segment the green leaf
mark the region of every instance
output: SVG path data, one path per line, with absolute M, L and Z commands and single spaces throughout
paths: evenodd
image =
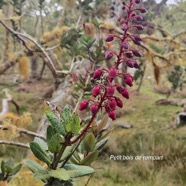
M 87 134 L 83 140 L 83 141 L 81 145 L 83 152 L 86 151 L 86 152 L 90 152 L 94 150 L 96 141 L 94 134 L 91 132 Z
M 39 164 L 31 160 L 26 160 L 25 163 L 28 168 L 34 173 L 34 177 L 38 179 L 43 180 L 50 178 L 50 175 L 49 175 L 47 170 Z
M 17 166 L 13 168 L 11 175 L 13 175 L 17 174 L 20 170 L 22 166 L 22 164 L 18 164 Z
M 6 164 L 4 160 L 2 160 L 1 165 L 1 170 L 3 174 L 4 176 L 6 172 Z
M 70 178 L 67 171 L 63 168 L 61 168 L 54 170 L 50 170 L 49 173 L 50 176 L 58 179 L 66 181 L 70 179 Z
M 93 152 L 91 152 L 79 163 L 82 165 L 90 165 L 93 161 L 97 159 L 99 153 L 97 150 Z
M 72 152 L 75 147 L 75 144 L 74 144 L 70 146 L 67 146 L 67 147 L 64 152 L 60 160 L 60 161 L 64 161 Z
M 71 113 L 70 108 L 67 106 L 66 105 L 61 114 L 61 117 L 63 121 L 64 125 L 65 125 L 70 121 Z
M 51 138 L 52 136 L 56 134 L 55 130 L 53 126 L 49 125 L 47 128 L 47 133 L 46 137 L 47 143 Z
M 59 120 L 53 112 L 48 108 L 46 110 L 45 108 L 45 113 L 52 126 L 54 127 L 55 131 L 56 132 L 61 134 L 64 135 L 66 134 L 64 128 Z
M 66 126 L 65 127 L 66 131 L 69 132 L 73 133 L 73 134 L 77 135 L 80 129 L 80 120 L 78 116 L 74 114 L 70 117 L 70 119 Z
M 36 157 L 40 160 L 46 163 L 48 164 L 46 165 L 50 165 L 51 163 L 51 161 L 45 152 L 46 151 L 42 151 L 44 150 L 39 146 L 40 145 L 35 142 L 31 142 L 30 145 L 31 150 Z
M 71 164 L 68 164 L 67 166 L 66 164 L 64 168 L 67 170 L 69 176 L 71 177 L 69 178 L 75 178 L 87 175 L 94 173 L 94 169 L 88 166 L 83 166 Z
M 109 138 L 110 137 L 106 137 L 106 138 L 98 142 L 95 147 L 95 150 L 100 150 L 107 142 Z
M 41 166 L 41 165 L 34 161 L 30 160 L 26 160 L 24 161 L 26 165 L 33 173 L 42 172 L 47 172 L 44 167 Z
M 48 150 L 53 153 L 58 152 L 60 151 L 62 144 L 63 142 L 64 144 L 64 137 L 61 135 L 57 133 L 58 134 L 53 135 L 48 142 Z

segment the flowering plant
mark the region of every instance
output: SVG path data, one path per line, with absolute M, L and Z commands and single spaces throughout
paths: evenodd
M 108 117 L 104 117 L 98 126 L 95 120 L 99 111 L 104 109 L 108 115 L 112 120 L 116 120 L 116 108 L 118 107 L 122 108 L 123 104 L 122 100 L 116 96 L 116 91 L 124 97 L 124 98 L 129 99 L 129 93 L 127 88 L 118 83 L 115 83 L 115 79 L 119 77 L 123 78 L 125 84 L 131 87 L 133 84 L 133 77 L 128 73 L 124 73 L 120 72 L 120 65 L 124 63 L 131 68 L 138 68 L 138 63 L 136 57 L 140 57 L 141 55 L 139 51 L 131 46 L 131 40 L 137 47 L 141 42 L 142 40 L 139 34 L 134 34 L 132 33 L 135 29 L 140 30 L 144 29 L 142 25 L 133 23 L 134 20 L 141 21 L 143 20 L 142 14 L 147 11 L 143 8 L 136 7 L 140 2 L 140 0 L 130 0 L 128 5 L 123 1 L 123 10 L 125 13 L 125 17 L 118 19 L 119 24 L 122 31 L 122 35 L 111 34 L 104 40 L 107 42 L 112 42 L 118 40 L 119 46 L 119 51 L 109 50 L 105 52 L 105 59 L 108 60 L 114 59 L 114 64 L 110 69 L 102 68 L 98 68 L 93 72 L 94 85 L 92 88 L 92 98 L 81 101 L 79 105 L 79 110 L 82 111 L 88 108 L 91 113 L 91 115 L 87 122 L 86 122 L 75 114 L 71 112 L 69 108 L 65 107 L 63 111 L 48 102 L 47 103 L 47 107 L 45 111 L 47 117 L 51 124 L 47 129 L 46 142 L 45 146 L 37 142 L 31 142 L 30 147 L 36 157 L 47 164 L 47 169 L 41 166 L 35 162 L 30 160 L 26 161 L 27 166 L 35 175 L 35 177 L 41 179 L 47 185 L 53 185 L 57 184 L 66 185 L 72 185 L 73 179 L 85 175 L 94 173 L 94 170 L 90 166 L 93 161 L 98 157 L 99 151 L 106 143 L 108 139 L 106 137 L 110 131 L 103 135 L 105 125 L 106 125 Z

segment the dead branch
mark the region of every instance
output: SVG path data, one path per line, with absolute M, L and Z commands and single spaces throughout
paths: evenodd
M 11 145 L 20 147 L 28 149 L 31 148 L 27 145 L 22 143 L 12 141 L 0 140 L 0 144 Z

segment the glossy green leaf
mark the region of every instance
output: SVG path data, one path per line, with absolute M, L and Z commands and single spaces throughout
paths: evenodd
M 97 151 L 93 151 L 95 152 L 91 152 L 79 163 L 82 165 L 89 165 L 94 161 L 97 159 L 99 152 Z
M 22 166 L 22 164 L 18 164 L 17 166 L 13 168 L 11 175 L 13 175 L 17 174 L 20 170 Z
M 50 170 L 49 173 L 50 176 L 58 179 L 66 181 L 70 179 L 70 176 L 69 176 L 67 171 L 63 168 L 61 168 L 54 170 Z
M 109 138 L 108 136 L 107 138 L 106 138 L 102 140 L 97 143 L 96 142 L 95 150 L 100 150 L 107 142 Z
M 39 144 L 35 142 L 31 142 L 30 144 L 30 148 L 34 155 L 40 160 L 48 164 L 48 165 L 51 164 L 51 161 L 47 155 L 45 151 L 43 151 L 43 150 L 39 145 Z
M 83 166 L 71 164 L 68 164 L 67 166 L 66 164 L 64 168 L 67 170 L 69 176 L 71 177 L 69 178 L 75 178 L 87 175 L 94 173 L 94 169 L 88 166 Z
M 78 116 L 74 114 L 70 117 L 70 118 L 69 122 L 66 124 L 65 128 L 67 132 L 70 132 L 76 135 L 77 135 L 80 129 L 80 120 Z
M 91 132 L 87 134 L 83 140 L 82 144 L 81 145 L 83 153 L 85 151 L 86 152 L 90 152 L 94 150 L 96 141 L 94 134 Z
M 60 151 L 62 144 L 63 142 L 64 144 L 64 137 L 58 133 L 56 134 L 54 134 L 50 139 L 47 144 L 48 144 L 48 150 L 53 153 L 58 152 Z

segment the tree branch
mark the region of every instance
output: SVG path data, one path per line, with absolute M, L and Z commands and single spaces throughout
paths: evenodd
M 16 128 L 16 130 L 20 132 L 21 133 L 22 133 L 32 136 L 37 137 L 45 141 L 46 141 L 45 137 L 41 135 L 31 131 L 21 128 Z M 0 125 L 0 129 L 4 130 L 8 130 L 8 128 L 9 127 L 5 126 Z
M 49 63 L 48 66 L 49 66 L 51 71 L 53 71 L 53 75 L 55 74 L 56 77 L 57 75 L 57 71 L 53 63 L 53 62 L 47 53 L 39 43 L 35 41 L 32 37 L 27 34 L 22 33 L 14 31 L 14 30 L 7 25 L 6 24 L 2 19 L 0 19 L 0 23 L 10 32 L 16 37 L 22 41 L 24 45 L 28 50 L 33 52 L 33 50 L 29 48 L 28 47 L 26 44 L 25 40 L 22 38 L 25 38 L 30 41 L 34 43 L 44 55 L 47 59 Z
M 11 145 L 20 147 L 28 149 L 31 148 L 27 145 L 22 143 L 12 141 L 0 140 L 0 144 Z

